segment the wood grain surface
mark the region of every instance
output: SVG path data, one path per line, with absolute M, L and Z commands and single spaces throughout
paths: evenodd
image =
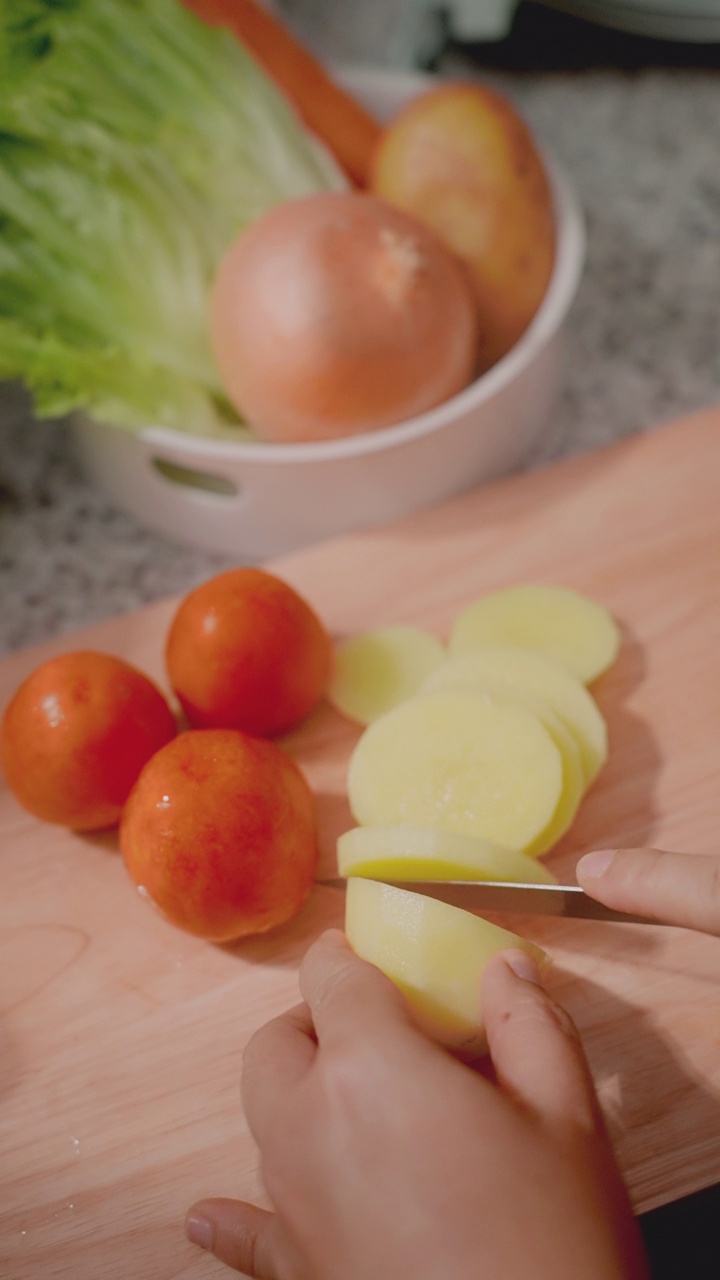
M 262 1199 L 255 1150 L 239 1106 L 238 1079 L 243 1044 L 256 1027 L 297 1000 L 296 971 L 303 951 L 324 926 L 342 922 L 342 894 L 319 887 L 290 928 L 228 948 L 201 943 L 166 924 L 134 891 L 119 859 L 115 835 L 83 838 L 34 821 L 1 788 L 0 798 L 0 1273 L 9 1280 L 209 1278 L 224 1269 L 184 1242 L 183 1211 L 198 1195 L 217 1194 Z M 634 438 L 619 446 L 481 489 L 393 526 L 321 545 L 271 566 L 308 596 L 338 638 L 373 624 L 403 622 L 424 625 L 443 637 L 458 609 L 484 591 L 517 581 L 543 581 L 577 587 L 612 608 L 625 635 L 618 664 L 594 688 L 610 727 L 611 757 L 570 834 L 548 860 L 557 873 L 570 877 L 578 854 L 588 848 L 646 843 L 704 853 L 717 846 L 720 810 L 720 409 Z M 514 926 L 546 947 L 555 961 L 551 984 L 581 1028 L 634 1204 L 641 1211 L 720 1180 L 720 941 L 657 927 L 516 919 Z M 324 873 L 334 869 L 334 837 L 352 823 L 345 798 L 345 766 L 358 731 L 325 706 L 287 742 L 316 791 Z M 162 640 L 176 602 L 168 601 L 0 663 L 0 706 L 27 672 L 51 652 L 91 646 L 122 654 L 163 681 Z

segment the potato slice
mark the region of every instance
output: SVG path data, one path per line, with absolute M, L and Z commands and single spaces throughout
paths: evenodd
M 480 1053 L 486 1048 L 480 1013 L 480 986 L 483 969 L 492 955 L 508 948 L 524 948 L 542 960 L 545 953 L 528 941 L 471 913 L 430 898 L 372 880 L 355 877 L 349 880 L 346 893 L 345 931 L 351 948 L 362 958 L 379 967 L 407 997 L 417 1023 L 427 1035 L 452 1049 Z
M 557 660 L 585 684 L 590 683 L 614 662 L 619 646 L 619 630 L 609 612 L 598 603 L 569 589 L 532 584 L 508 588 L 483 597 L 464 610 L 454 621 L 449 642 L 450 654 L 454 655 L 489 645 L 504 644 L 540 651 Z
M 464 684 L 477 680 L 491 679 L 513 691 L 529 694 L 546 702 L 572 732 L 579 746 L 586 785 L 593 781 L 607 758 L 608 750 L 607 725 L 594 699 L 582 682 L 556 660 L 542 653 L 507 645 L 498 645 L 470 650 L 456 655 L 430 673 L 423 685 L 423 689 L 433 689 L 456 683 Z
M 519 690 L 515 690 L 489 677 L 477 677 L 463 687 L 482 695 L 485 700 L 495 704 L 516 705 L 532 712 L 545 727 L 560 752 L 563 771 L 563 785 L 556 809 L 551 821 L 538 838 L 524 849 L 525 855 L 535 857 L 547 852 L 568 830 L 575 818 L 584 794 L 585 778 L 579 748 L 577 741 L 561 719 L 547 703 Z M 459 681 L 452 687 L 463 688 Z
M 539 852 L 544 834 L 554 818 L 563 788 L 563 764 L 561 754 L 547 729 L 533 713 L 509 702 L 492 702 L 477 690 L 457 687 L 422 693 L 404 702 L 367 727 L 351 755 L 348 773 L 348 792 L 351 810 L 359 825 L 427 827 L 476 836 L 516 850 Z
M 419 690 L 426 677 L 442 663 L 446 655 L 445 648 L 436 637 L 415 627 L 395 625 L 364 632 L 339 645 L 335 657 L 335 669 L 329 692 L 330 698 L 339 711 L 362 724 L 368 724 Z
M 552 884 L 557 883 L 556 878 L 544 864 L 522 853 L 495 845 L 475 837 L 430 829 L 367 826 L 354 828 L 340 835 L 337 844 L 338 871 L 341 876 L 357 876 L 373 879 L 402 880 L 488 880 Z
M 585 792 L 585 778 L 579 747 L 575 738 L 563 722 L 548 705 L 527 695 L 520 695 L 518 690 L 516 696 L 519 704 L 533 711 L 550 734 L 561 755 L 563 772 L 563 782 L 561 794 L 552 820 L 540 837 L 525 849 L 526 855 L 537 857 L 549 851 L 569 829 L 576 816 Z M 500 695 L 496 692 L 493 697 L 498 700 Z

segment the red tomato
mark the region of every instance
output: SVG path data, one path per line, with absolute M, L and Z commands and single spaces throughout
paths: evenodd
M 330 639 L 316 614 L 295 590 L 278 578 L 260 569 L 242 568 L 218 575 L 187 595 L 172 621 L 167 640 L 166 661 L 168 676 L 191 726 L 241 729 L 260 736 L 273 737 L 290 730 L 312 710 L 325 693 L 329 679 L 332 653 Z
M 264 931 L 284 923 L 297 913 L 312 888 L 317 855 L 314 801 L 307 782 L 295 763 L 274 743 L 233 730 L 189 730 L 164 747 L 145 766 L 124 809 L 120 829 L 120 846 L 131 878 L 172 923 L 204 939 L 221 942 Z
M 8 786 L 21 805 L 42 820 L 81 830 L 101 829 L 117 824 L 124 802 L 148 758 L 177 734 L 175 721 L 167 701 L 149 678 L 125 661 L 105 653 L 82 651 L 62 655 L 40 665 L 19 688 L 5 711 L 0 730 L 0 758 Z

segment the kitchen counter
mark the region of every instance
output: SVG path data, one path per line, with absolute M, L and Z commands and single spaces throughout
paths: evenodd
M 720 109 L 715 51 L 676 48 L 623 38 L 629 58 L 605 52 L 612 41 L 592 28 L 537 11 L 514 38 L 495 46 L 447 46 L 436 67 L 442 75 L 484 76 L 512 97 L 565 167 L 578 192 L 587 219 L 589 259 L 568 328 L 568 364 L 564 391 L 546 438 L 528 465 L 603 445 L 720 398 L 720 306 L 717 269 L 720 258 L 720 168 L 717 157 Z M 18 387 L 4 387 L 0 397 L 0 653 L 35 642 L 189 587 L 229 564 L 226 559 L 176 545 L 147 531 L 90 487 L 81 475 L 64 425 L 32 422 L 28 400 Z

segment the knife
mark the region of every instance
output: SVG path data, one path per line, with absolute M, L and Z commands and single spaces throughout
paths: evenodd
M 559 917 L 639 924 L 670 924 L 671 922 L 615 910 L 596 901 L 575 885 L 479 881 L 388 880 L 382 879 L 382 884 L 431 897 L 456 907 L 478 913 L 486 911 L 508 914 L 546 915 Z M 346 877 L 318 881 L 326 887 L 345 889 L 347 884 Z

